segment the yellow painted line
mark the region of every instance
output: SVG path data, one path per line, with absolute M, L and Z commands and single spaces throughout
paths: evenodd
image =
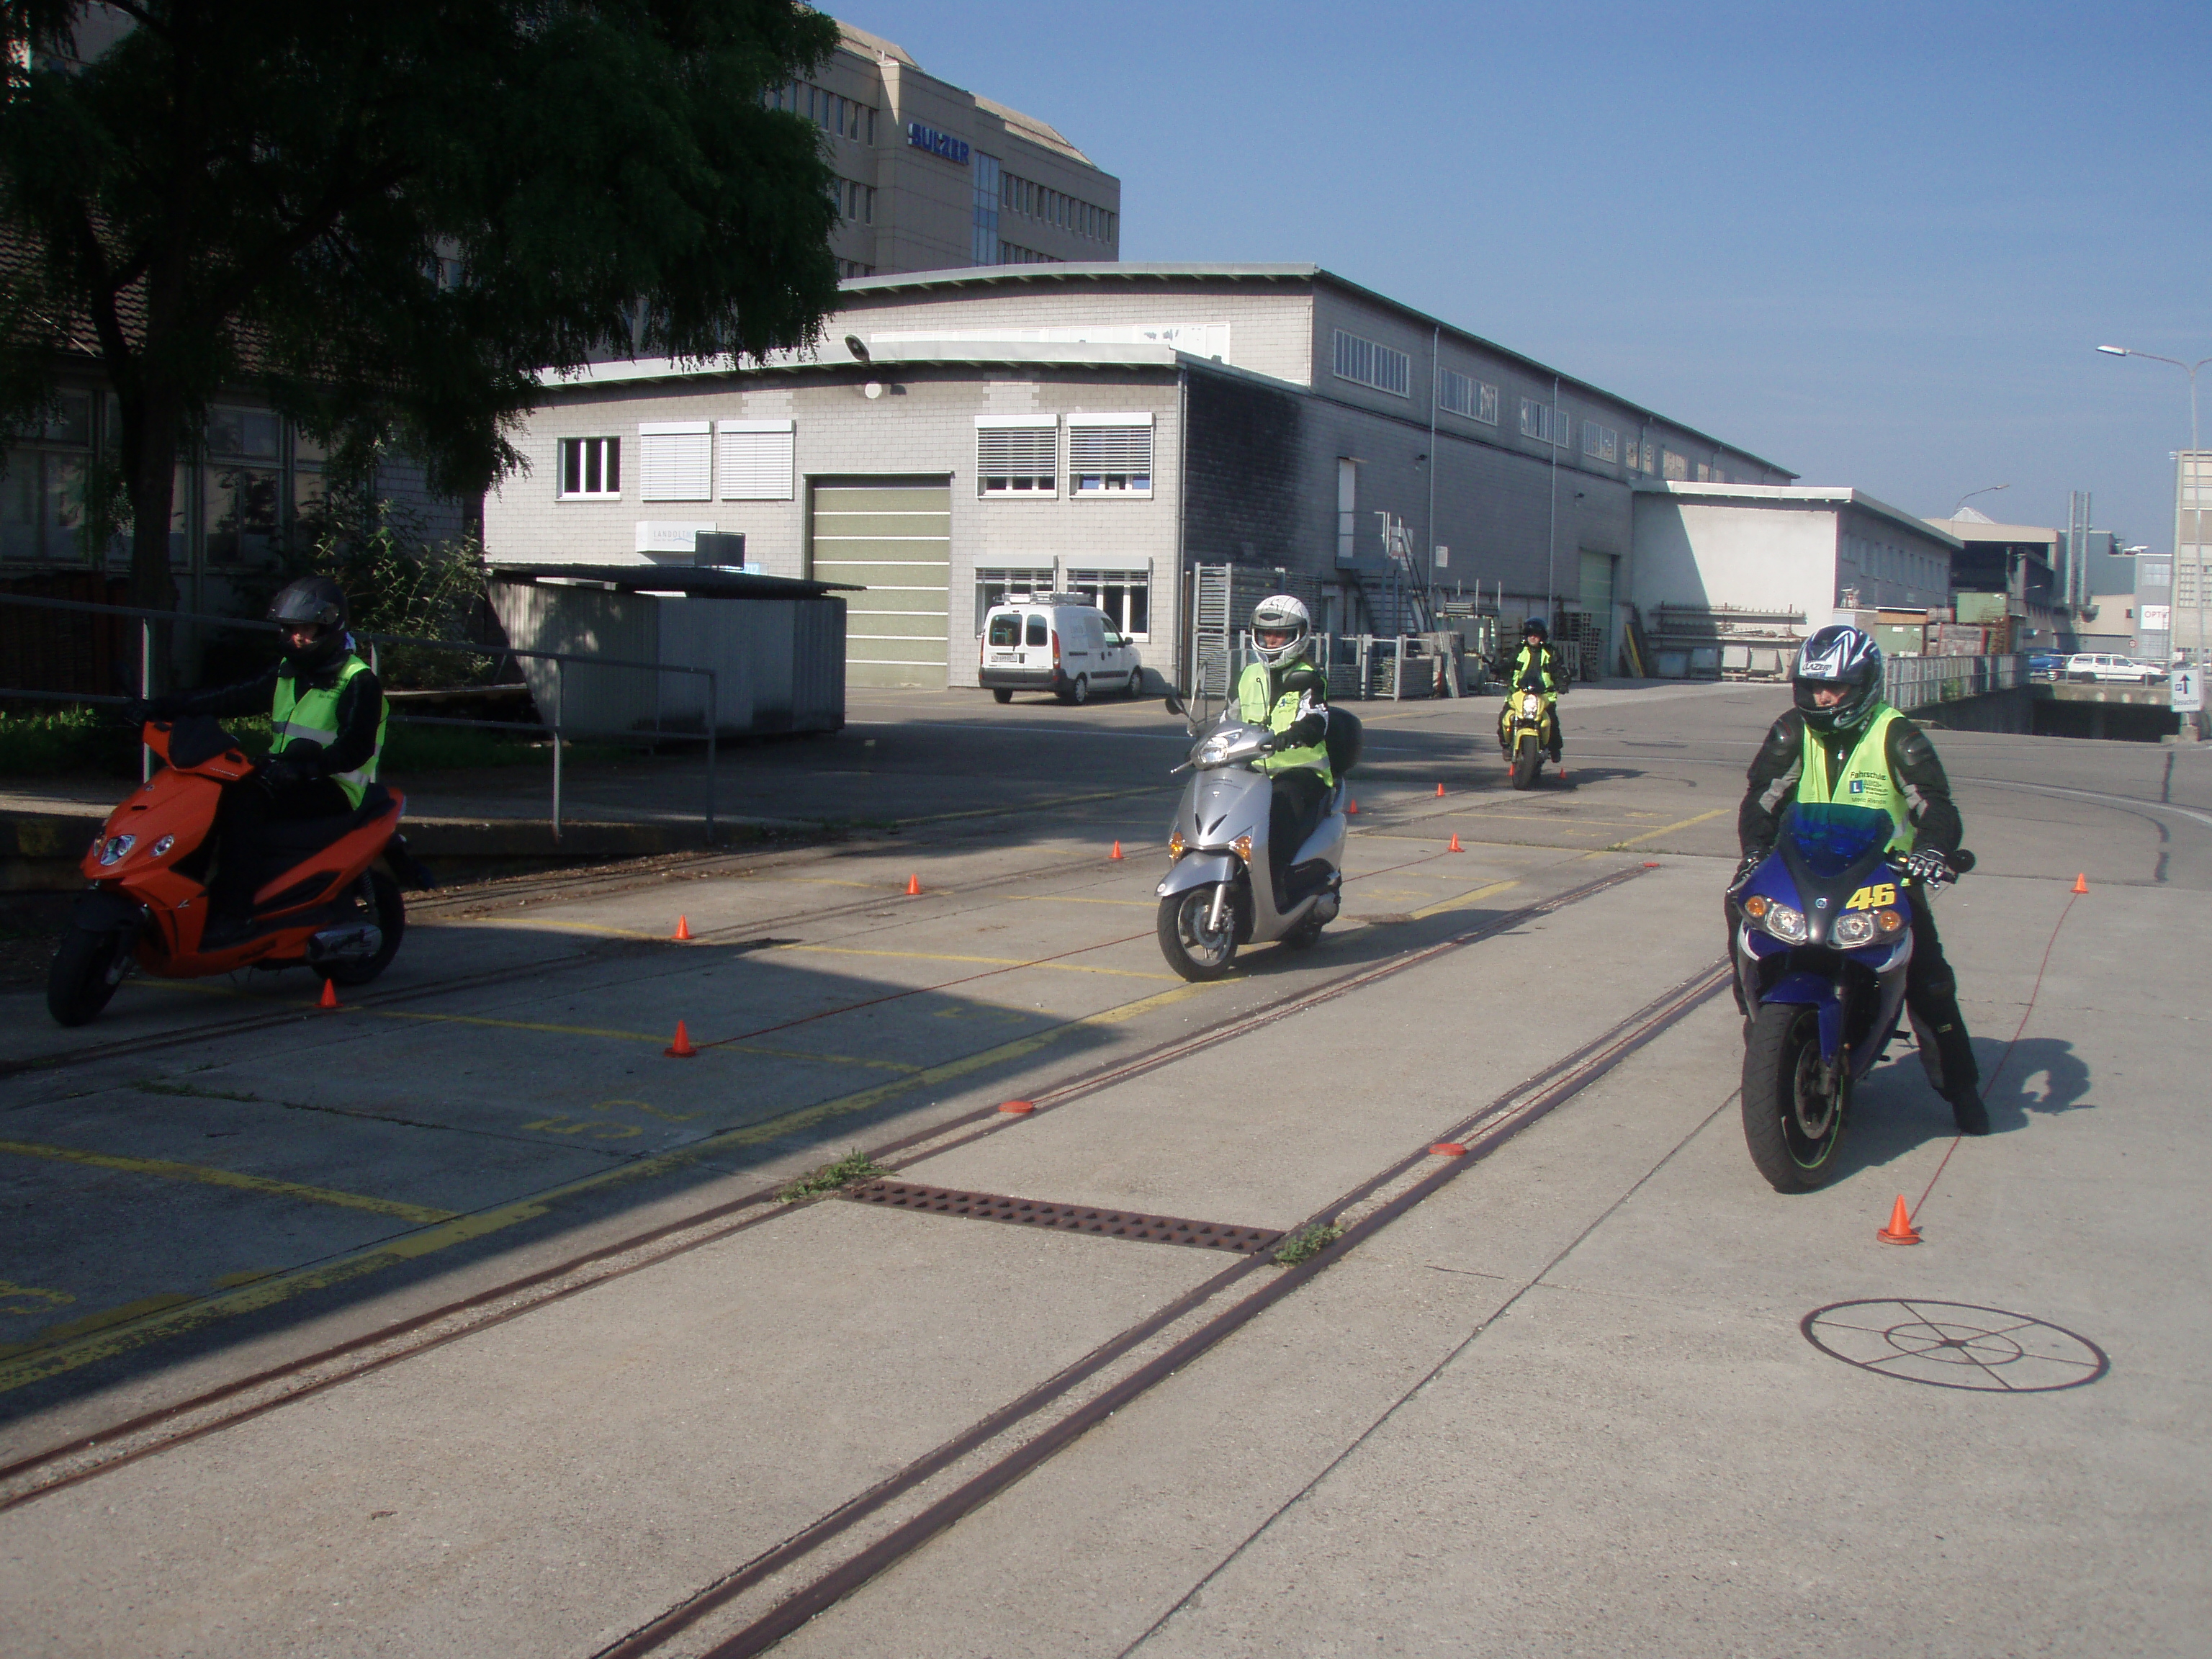
M 42 1144 L 0 1139 L 0 1153 L 67 1163 L 168 1180 L 215 1186 L 391 1216 L 420 1224 L 432 1224 L 453 1219 L 457 1212 L 215 1168 L 163 1160 L 131 1158 Z
M 795 1109 L 774 1119 L 711 1135 L 691 1145 L 585 1177 L 532 1197 L 459 1216 L 348 1255 L 213 1295 L 185 1300 L 61 1342 L 35 1341 L 0 1359 L 0 1395 L 158 1340 L 268 1307 L 493 1234 L 539 1216 L 563 1200 L 620 1183 L 654 1177 L 728 1150 L 763 1143 L 869 1110 L 911 1089 L 951 1081 L 996 1065 L 1027 1057 L 1084 1031 L 1109 1028 L 1231 981 L 1185 985 L 1088 1016 L 844 1097 Z
M 1174 980 L 1174 975 L 1057 962 L 1040 962 L 1024 958 L 1007 958 L 975 955 L 901 951 L 799 944 L 775 946 L 776 951 L 1018 968 L 1036 968 L 1155 981 Z
M 1511 878 L 1495 882 L 1457 896 L 1409 913 L 1417 920 L 1471 906 L 1495 895 L 1521 884 L 1521 878 Z
M 1626 850 L 1647 841 L 1721 817 L 1735 809 L 1723 806 L 1613 844 L 1601 850 L 1608 852 Z

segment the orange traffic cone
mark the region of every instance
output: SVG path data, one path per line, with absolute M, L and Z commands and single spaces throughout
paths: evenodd
M 906 896 L 921 896 L 921 890 L 918 874 L 911 874 L 906 890 Z
M 696 1057 L 697 1051 L 689 1039 L 685 1021 L 679 1019 L 672 1043 L 663 1052 L 667 1057 L 684 1058 Z
M 688 918 L 680 914 L 673 938 L 679 942 L 690 941 L 693 937 L 688 926 Z
M 1455 832 L 1451 835 L 1446 851 L 1449 853 L 1462 853 L 1464 850 Z
M 318 1005 L 319 1008 L 325 1010 L 336 1010 L 343 1006 L 337 998 L 335 981 L 325 978 Z
M 2088 890 L 2085 872 L 2077 873 L 2076 880 L 2071 890 L 2075 895 L 2086 895 Z
M 1355 798 L 1348 800 L 1346 810 L 1347 816 L 1358 815 L 1360 809 Z
M 1905 1245 L 1917 1244 L 1922 1241 L 1921 1234 L 1911 1224 L 1904 1197 L 1900 1194 L 1896 1198 L 1889 1224 L 1877 1233 L 1878 1239 L 1886 1243 Z
M 1440 781 L 1436 787 L 1436 793 L 1437 798 L 1443 798 L 1446 793 L 1444 786 Z
M 1120 842 L 1116 839 L 1113 843 L 1112 849 L 1109 854 L 1109 860 L 1121 860 L 1124 857 Z

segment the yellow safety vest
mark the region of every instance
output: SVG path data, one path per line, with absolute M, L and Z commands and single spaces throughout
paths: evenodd
M 1803 756 L 1796 798 L 1802 805 L 1842 803 L 1887 811 L 1895 827 L 1887 847 L 1895 851 L 1909 851 L 1913 837 L 1906 797 L 1891 774 L 1887 755 L 1887 734 L 1891 723 L 1900 717 L 1895 708 L 1880 704 L 1837 777 L 1830 778 L 1826 749 L 1808 723 L 1805 729 Z
M 1545 647 L 1531 647 L 1524 642 L 1515 659 L 1509 684 L 1509 690 L 1517 691 L 1521 689 L 1522 678 L 1530 665 L 1532 650 L 1540 650 Z M 1553 671 L 1559 659 L 1553 654 L 1540 671 L 1539 675 L 1544 691 L 1556 695 L 1559 689 L 1559 680 Z
M 272 702 L 271 718 L 275 732 L 274 752 L 280 753 L 295 738 L 308 738 L 327 750 L 339 736 L 337 708 L 340 695 L 346 684 L 357 674 L 368 672 L 368 665 L 358 655 L 349 654 L 333 684 L 327 688 L 309 685 L 303 693 L 291 673 L 279 673 Z M 367 786 L 375 780 L 389 714 L 388 702 L 380 714 L 374 750 L 362 766 L 351 771 L 330 775 L 356 809 L 361 805 Z
M 1285 732 L 1298 717 L 1303 694 L 1297 690 L 1285 690 L 1270 701 L 1271 673 L 1266 664 L 1254 663 L 1243 671 L 1237 690 L 1240 717 L 1248 724 L 1265 724 L 1272 732 Z M 1255 763 L 1259 769 L 1268 774 L 1302 769 L 1316 770 L 1326 785 L 1334 782 L 1325 744 L 1314 744 L 1262 757 Z M 1313 692 L 1316 702 L 1326 703 L 1326 678 L 1316 668 Z

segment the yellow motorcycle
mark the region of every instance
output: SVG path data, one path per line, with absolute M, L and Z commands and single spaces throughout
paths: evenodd
M 1510 780 L 1513 789 L 1525 791 L 1536 786 L 1543 761 L 1557 739 L 1556 695 L 1515 688 L 1508 691 L 1499 731 L 1501 746 L 1510 769 Z

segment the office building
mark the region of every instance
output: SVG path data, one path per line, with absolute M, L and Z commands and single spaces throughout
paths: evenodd
M 2207 634 L 2212 628 L 2206 608 L 2212 601 L 2212 450 L 2181 451 L 2176 457 L 2176 503 L 2171 629 L 2172 647 L 2195 664 L 2212 659 L 2207 650 Z
M 842 278 L 854 278 L 944 268 L 1040 263 L 1112 261 L 1119 256 L 1121 185 L 1048 123 L 936 79 L 893 42 L 841 22 L 842 44 L 814 80 L 781 88 L 771 100 L 812 118 L 823 130 L 828 155 L 837 172 L 841 220 L 830 240 Z

